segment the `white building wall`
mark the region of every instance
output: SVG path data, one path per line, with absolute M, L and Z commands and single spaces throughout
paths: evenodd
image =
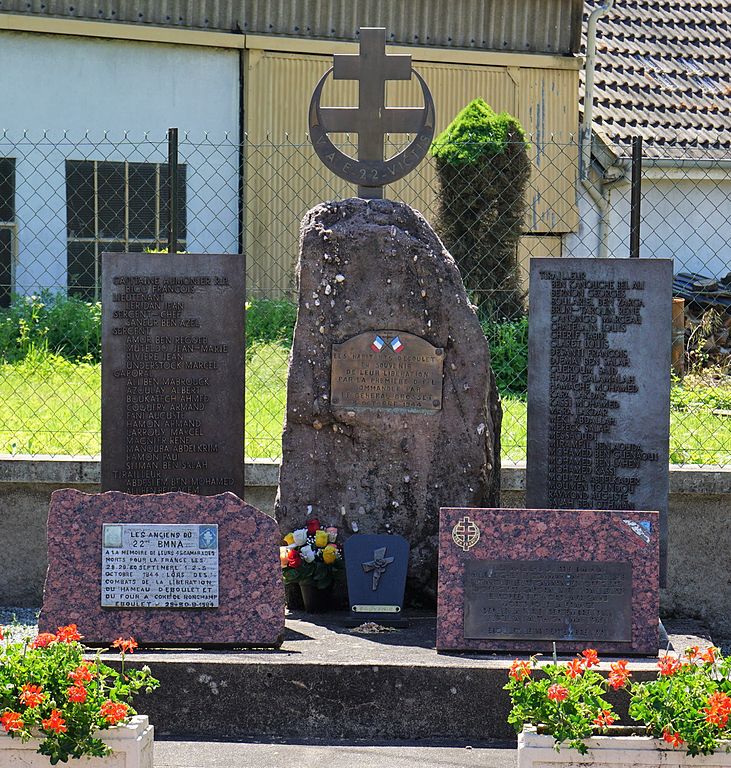
M 722 277 L 731 271 L 731 172 L 716 170 L 711 171 L 683 169 L 679 171 L 648 168 L 642 186 L 640 257 L 674 258 L 674 272 L 697 272 L 713 277 Z M 608 243 L 608 256 L 624 258 L 629 256 L 631 188 L 629 183 L 621 183 L 610 190 L 611 207 Z M 563 255 L 577 257 L 596 256 L 598 252 L 598 215 L 596 206 L 583 188 L 579 185 L 580 230 L 565 237 Z
M 180 162 L 187 164 L 188 250 L 202 252 L 237 252 L 237 202 L 239 53 L 218 49 L 0 31 L 0 70 L 3 74 L 3 104 L 0 125 L 0 156 L 16 158 L 16 201 L 17 245 L 14 288 L 20 293 L 66 288 L 66 208 L 65 159 L 78 159 L 167 163 L 166 131 L 170 126 L 181 129 Z

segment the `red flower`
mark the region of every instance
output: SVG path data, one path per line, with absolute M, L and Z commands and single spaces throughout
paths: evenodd
M 572 679 L 577 677 L 584 673 L 584 659 L 580 658 L 574 658 L 569 661 L 567 665 L 567 673 Z
M 694 660 L 699 657 L 700 653 L 699 646 L 690 646 L 684 651 L 684 655 L 690 660 Z
M 530 664 L 526 661 L 522 661 L 518 659 L 515 659 L 512 664 L 509 673 L 516 681 L 520 682 L 529 677 L 530 677 L 531 671 Z
M 117 724 L 126 718 L 128 710 L 128 706 L 123 703 L 106 700 L 101 706 L 100 711 L 100 715 L 106 720 L 108 724 L 113 725 Z
M 582 653 L 587 670 L 593 666 L 599 665 L 599 661 L 597 651 L 594 649 L 585 649 Z
M 74 703 L 84 703 L 87 698 L 87 692 L 86 688 L 81 685 L 76 685 L 69 688 L 67 692 L 68 700 Z
M 716 659 L 715 655 L 717 650 L 715 647 L 708 647 L 700 656 L 701 660 L 707 663 L 714 663 Z
M 307 532 L 310 536 L 315 534 L 319 530 L 321 526 L 320 522 L 318 518 L 312 518 L 306 521 Z
M 665 655 L 658 660 L 657 665 L 660 671 L 660 676 L 670 676 L 676 673 L 681 668 L 682 664 L 677 658 L 667 655 Z
M 20 713 L 9 711 L 3 714 L 0 718 L 0 724 L 4 727 L 5 732 L 9 732 L 13 730 L 23 730 L 24 724 Z
M 4 640 L 4 636 L 2 631 L 2 627 L 0 627 L 0 641 Z
M 593 724 L 597 726 L 602 728 L 611 726 L 615 720 L 612 715 L 610 710 L 602 710 L 597 717 L 593 720 Z
M 684 742 L 679 733 L 674 733 L 666 729 L 663 732 L 663 740 L 675 747 L 681 746 Z
M 296 550 L 290 549 L 287 555 L 288 563 L 288 567 L 294 568 L 298 568 L 302 563 L 302 559 L 300 553 Z
M 559 684 L 554 684 L 549 687 L 547 692 L 547 696 L 549 700 L 558 701 L 564 701 L 568 697 L 569 693 L 568 689 L 563 686 Z
M 113 642 L 112 647 L 120 649 L 120 653 L 133 653 L 134 649 L 138 648 L 138 645 L 134 638 L 124 639 L 120 637 Z
M 627 668 L 628 661 L 624 660 L 619 660 L 619 661 L 610 665 L 610 672 L 608 678 L 608 682 L 611 687 L 616 690 L 625 685 L 631 674 Z
M 724 728 L 728 722 L 731 711 L 731 698 L 725 692 L 716 692 L 709 697 L 707 705 L 703 710 L 706 714 L 705 719 L 707 723 L 716 725 L 720 728 Z
M 81 685 L 89 682 L 93 679 L 93 674 L 90 668 L 89 662 L 84 662 L 75 670 L 68 673 L 68 677 L 77 685 Z
M 42 726 L 44 730 L 60 733 L 68 731 L 65 722 L 65 721 L 61 716 L 61 712 L 57 709 L 53 709 L 49 718 L 42 720 Z
M 56 642 L 58 638 L 55 634 L 49 633 L 40 633 L 33 641 L 31 645 L 33 649 L 46 647 L 52 643 Z
M 57 638 L 59 642 L 69 643 L 81 640 L 83 638 L 78 631 L 76 624 L 70 624 L 64 627 L 58 627 L 57 632 Z
M 24 684 L 21 689 L 21 692 L 19 698 L 21 703 L 29 708 L 33 708 L 41 704 L 45 697 L 45 696 L 42 692 L 42 687 L 38 685 Z

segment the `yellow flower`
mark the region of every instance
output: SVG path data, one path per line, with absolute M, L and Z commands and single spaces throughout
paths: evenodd
M 337 548 L 333 545 L 329 545 L 324 548 L 323 553 L 323 560 L 325 564 L 330 564 L 334 563 L 337 558 Z
M 294 543 L 294 537 L 293 533 L 289 533 L 284 537 L 284 541 L 289 545 Z
M 329 540 L 327 531 L 323 530 L 318 530 L 315 534 L 315 544 L 318 548 L 322 548 L 327 546 Z

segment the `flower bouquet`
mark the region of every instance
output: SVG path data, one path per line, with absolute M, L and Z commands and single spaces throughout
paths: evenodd
M 307 596 L 312 589 L 329 592 L 344 567 L 342 547 L 337 541 L 338 532 L 336 527 L 322 527 L 318 518 L 311 518 L 306 523 L 305 527 L 295 530 L 284 537 L 285 544 L 280 547 L 280 557 L 285 584 L 299 583 L 307 608 Z
M 586 739 L 605 732 L 620 719 L 605 697 L 609 689 L 626 691 L 629 696 L 629 713 L 640 733 L 659 739 L 675 748 L 684 748 L 689 755 L 712 754 L 731 738 L 731 658 L 724 658 L 714 647 L 702 651 L 694 646 L 682 658 L 667 654 L 659 658 L 657 679 L 643 682 L 631 681 L 627 660 L 610 663 L 608 676 L 604 677 L 595 668 L 599 663 L 596 651 L 589 648 L 567 663 L 538 666 L 536 656 L 529 661 L 515 660 L 509 672 L 510 679 L 505 688 L 510 694 L 512 707 L 508 720 L 519 733 L 527 725 L 535 725 L 540 733 L 553 736 L 556 751 L 564 742 L 584 755 L 587 751 Z
M 96 735 L 98 731 L 127 721 L 136 713 L 131 704 L 132 697 L 144 689 L 147 693 L 159 685 L 146 666 L 139 670 L 125 670 L 125 654 L 133 652 L 137 645 L 133 638 L 119 639 L 113 644 L 121 653 L 121 671 L 106 665 L 101 661 L 101 650 L 92 661 L 84 658 L 88 650 L 79 642 L 82 638 L 74 624 L 58 628 L 56 633 L 41 633 L 33 639 L 26 637 L 17 641 L 5 636 L 0 626 L 0 731 L 26 742 L 33 737 L 40 737 L 39 753 L 49 757 L 51 764 L 82 756 L 101 757 L 111 754 L 110 748 Z

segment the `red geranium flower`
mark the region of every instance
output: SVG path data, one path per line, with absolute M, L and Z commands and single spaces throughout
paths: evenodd
M 23 704 L 29 708 L 33 708 L 41 704 L 45 697 L 45 696 L 42 692 L 42 687 L 38 685 L 24 684 L 21 689 L 19 699 Z
M 77 685 L 81 685 L 90 682 L 93 677 L 89 662 L 84 662 L 75 670 L 68 673 L 68 677 Z
M 133 653 L 134 649 L 138 648 L 138 645 L 134 638 L 124 639 L 120 637 L 113 642 L 112 647 L 119 648 L 121 653 Z
M 531 671 L 530 665 L 527 661 L 515 659 L 512 664 L 509 673 L 509 675 L 519 682 L 529 677 L 530 677 Z
M 57 638 L 59 642 L 71 643 L 72 642 L 81 640 L 83 638 L 78 631 L 76 624 L 69 624 L 68 626 L 57 628 Z
M 660 671 L 660 676 L 670 676 L 676 673 L 682 666 L 681 662 L 677 658 L 667 655 L 665 655 L 658 660 L 657 665 Z
M 0 723 L 4 729 L 6 733 L 14 730 L 23 730 L 24 724 L 20 713 L 9 711 L 3 714 L 0 718 Z
M 296 550 L 290 549 L 287 554 L 288 563 L 288 567 L 295 568 L 299 567 L 302 563 L 302 559 L 300 553 Z
M 548 699 L 556 701 L 564 701 L 568 697 L 569 693 L 568 689 L 563 686 L 559 684 L 553 684 L 548 688 L 547 695 Z
M 68 700 L 74 703 L 84 703 L 87 698 L 87 692 L 86 688 L 80 685 L 76 685 L 69 688 L 67 692 Z
M 593 724 L 599 727 L 609 727 L 614 723 L 614 719 L 611 714 L 611 710 L 602 710 L 597 717 L 593 720 Z
M 580 658 L 574 658 L 569 661 L 567 665 L 567 673 L 572 679 L 577 677 L 584 673 L 584 660 Z
M 4 636 L 2 631 L 2 627 L 0 627 L 0 641 L 4 640 Z
M 31 646 L 33 649 L 46 647 L 52 643 L 57 641 L 57 635 L 50 633 L 40 633 L 36 637 L 31 644 Z
M 101 705 L 100 714 L 110 725 L 115 725 L 124 720 L 127 715 L 128 710 L 128 706 L 124 703 L 107 700 Z
M 321 526 L 320 522 L 318 518 L 310 518 L 306 523 L 307 531 L 308 535 L 313 535 L 319 530 Z
M 60 733 L 68 731 L 65 722 L 65 721 L 61 716 L 61 712 L 57 709 L 53 709 L 49 718 L 42 720 L 42 726 L 44 730 Z
M 587 669 L 599 664 L 599 661 L 597 651 L 594 649 L 585 649 L 582 653 Z
M 631 675 L 631 674 L 627 668 L 628 661 L 624 660 L 619 660 L 619 661 L 610 665 L 610 672 L 608 676 L 608 682 L 611 687 L 616 690 L 622 687 L 627 681 Z
M 731 698 L 725 692 L 716 692 L 709 697 L 707 705 L 703 710 L 706 714 L 705 719 L 707 723 L 716 725 L 720 728 L 724 728 L 728 722 L 731 711 Z
M 708 647 L 700 656 L 703 662 L 710 663 L 714 663 L 716 659 L 715 655 L 717 650 L 715 647 Z
M 666 729 L 663 732 L 663 740 L 675 747 L 681 746 L 684 742 L 679 733 L 676 732 L 674 733 Z

